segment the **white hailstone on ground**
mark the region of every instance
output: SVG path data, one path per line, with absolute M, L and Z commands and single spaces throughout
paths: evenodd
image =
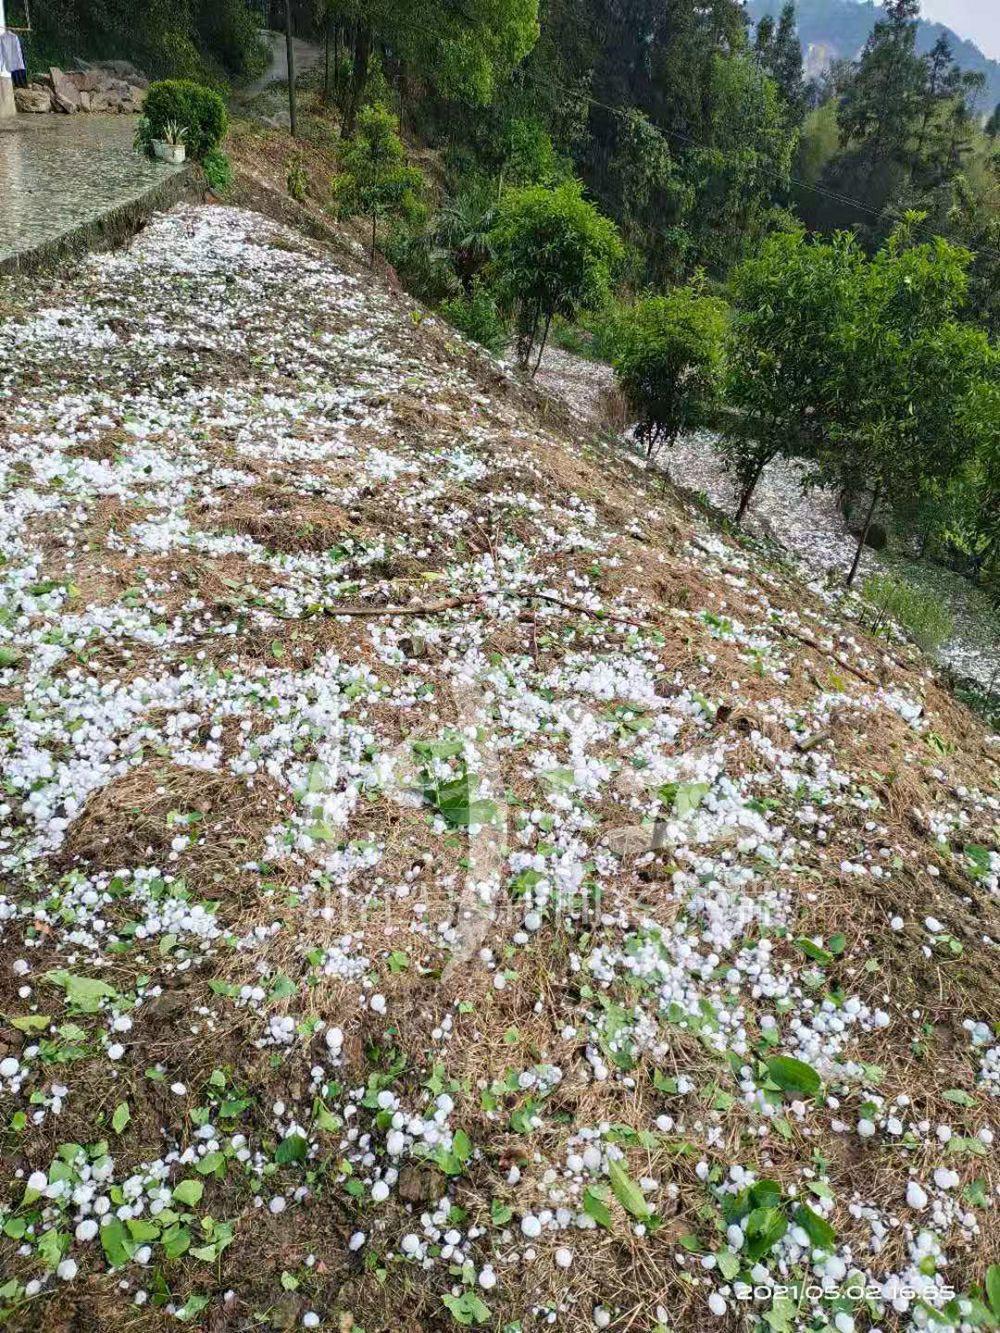
M 372 1011 L 378 1014 L 384 1014 L 386 1011 L 386 999 L 384 995 L 377 993 L 370 998 L 370 1007 Z
M 904 920 L 901 916 L 897 915 L 891 919 L 890 924 L 891 929 L 895 932 L 902 931 L 905 925 Z
M 593 1322 L 596 1327 L 600 1329 L 605 1329 L 611 1324 L 611 1316 L 609 1311 L 603 1306 L 596 1306 L 593 1312 Z
M 541 1234 L 542 1228 L 542 1224 L 538 1217 L 532 1214 L 527 1214 L 522 1218 L 521 1225 L 522 1232 L 527 1238 L 532 1239 L 536 1238 Z
M 906 1193 L 906 1201 L 909 1206 L 916 1210 L 922 1210 L 928 1204 L 928 1197 L 924 1189 L 914 1179 L 908 1182 Z
M 76 1261 L 71 1258 L 66 1258 L 59 1263 L 56 1269 L 57 1276 L 64 1281 L 71 1281 L 76 1277 L 78 1269 Z
M 491 1290 L 496 1286 L 497 1278 L 492 1266 L 488 1265 L 481 1270 L 478 1279 L 479 1285 L 485 1290 Z
M 308 1328 L 314 1328 L 318 1326 L 320 1322 L 320 1318 L 317 1312 L 311 1310 L 304 1313 L 302 1317 L 302 1326 Z
M 27 1188 L 36 1191 L 44 1191 L 48 1184 L 48 1179 L 44 1172 L 36 1171 L 29 1176 L 27 1183 Z
M 876 1126 L 874 1122 L 865 1118 L 858 1120 L 857 1129 L 858 1135 L 863 1138 L 868 1138 L 873 1136 L 876 1131 Z
M 279 1195 L 272 1197 L 269 1203 L 269 1209 L 272 1214 L 277 1215 L 283 1212 L 287 1206 L 285 1197 Z
M 98 1224 L 95 1220 L 88 1218 L 79 1222 L 75 1229 L 75 1235 L 77 1240 L 81 1242 L 85 1242 L 94 1238 L 98 1232 Z
M 854 1333 L 855 1323 L 853 1316 L 845 1311 L 840 1311 L 835 1315 L 834 1324 L 839 1333 Z
M 720 1317 L 726 1314 L 728 1307 L 725 1298 L 717 1292 L 712 1292 L 708 1299 L 708 1305 L 709 1309 L 713 1315 Z
M 0 1077 L 8 1078 L 14 1078 L 18 1072 L 20 1065 L 18 1060 L 13 1057 L 7 1057 L 0 1061 Z
M 185 1084 L 179 1081 L 172 1083 L 170 1089 L 173 1094 L 177 1096 L 185 1096 L 187 1093 L 187 1088 Z
M 344 1036 L 342 1029 L 338 1027 L 331 1027 L 326 1030 L 325 1038 L 326 1044 L 329 1050 L 335 1052 L 340 1050 L 343 1046 Z
M 555 1252 L 554 1258 L 557 1266 L 563 1269 L 568 1269 L 573 1264 L 573 1252 L 567 1247 L 558 1247 Z
M 361 1231 L 357 1231 L 350 1236 L 349 1245 L 349 1249 L 353 1252 L 358 1251 L 365 1243 L 367 1234 Z

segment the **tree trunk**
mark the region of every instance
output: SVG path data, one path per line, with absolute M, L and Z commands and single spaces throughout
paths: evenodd
M 341 89 L 340 88 L 341 57 L 340 53 L 341 33 L 341 26 L 338 22 L 334 27 L 334 94 L 335 100 L 339 102 Z
M 765 459 L 758 464 L 751 478 L 742 492 L 734 520 L 737 525 L 741 524 L 754 494 L 767 460 Z
M 325 28 L 324 59 L 324 102 L 328 105 L 330 98 L 330 28 L 331 26 L 329 16 L 327 16 Z
M 536 376 L 540 366 L 551 324 L 552 312 L 550 311 L 546 317 L 538 354 L 534 369 L 532 373 L 532 379 Z
M 296 94 L 294 56 L 292 30 L 292 21 L 291 0 L 285 0 L 286 48 L 286 53 L 288 72 L 289 109 L 290 117 L 290 130 L 293 138 L 297 137 Z
M 845 583 L 848 588 L 852 587 L 859 568 L 863 550 L 876 507 L 881 494 L 882 486 L 879 482 L 874 488 L 872 496 L 863 527 L 859 535 L 854 558 Z
M 348 90 L 341 131 L 341 138 L 350 139 L 353 135 L 355 130 L 357 115 L 367 83 L 369 64 L 372 47 L 372 37 L 370 31 L 360 25 L 355 31 L 351 77 Z

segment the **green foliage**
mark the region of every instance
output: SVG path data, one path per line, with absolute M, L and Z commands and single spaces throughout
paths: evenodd
M 298 153 L 291 155 L 286 163 L 286 188 L 288 193 L 296 202 L 303 203 L 307 197 L 309 182 L 309 178 L 302 155 Z
M 359 118 L 357 135 L 345 148 L 341 157 L 342 170 L 333 180 L 334 196 L 342 216 L 366 215 L 371 218 L 370 264 L 374 264 L 378 218 L 390 215 L 400 215 L 416 203 L 416 193 L 423 188 L 423 177 L 419 170 L 406 164 L 404 148 L 396 132 L 393 115 L 382 103 L 363 109 Z
M 152 76 L 216 81 L 252 79 L 264 71 L 267 55 L 251 11 L 243 0 L 48 0 L 46 4 L 32 5 L 32 37 L 27 49 L 34 68 L 50 63 L 66 64 L 70 58 L 81 56 L 91 59 L 128 58 Z
M 440 311 L 450 323 L 467 337 L 481 344 L 496 355 L 502 353 L 509 339 L 509 329 L 497 306 L 495 299 L 482 284 L 476 283 L 470 292 L 443 302 Z
M 735 268 L 729 283 L 733 309 L 727 357 L 726 401 L 733 410 L 720 442 L 724 462 L 739 484 L 741 497 L 736 519 L 741 520 L 765 465 L 779 455 L 813 459 L 839 411 L 835 374 L 841 333 L 855 318 L 863 255 L 853 240 L 843 235 L 828 243 L 794 231 L 768 237 L 756 257 Z
M 208 151 L 202 161 L 202 168 L 211 189 L 217 194 L 224 194 L 231 185 L 233 176 L 231 163 L 227 155 L 219 149 L 215 148 Z
M 188 80 L 166 80 L 152 84 L 148 90 L 143 113 L 153 139 L 161 138 L 168 122 L 174 121 L 185 129 L 188 152 L 193 157 L 201 161 L 210 150 L 219 148 L 228 128 L 228 117 L 225 105 L 220 95 L 213 90 Z
M 448 254 L 455 271 L 467 292 L 471 291 L 473 283 L 493 257 L 493 241 L 492 230 L 497 219 L 498 196 L 494 182 L 481 178 L 474 178 L 463 190 L 446 200 L 436 217 L 434 225 L 434 240 Z
M 446 0 L 428 0 L 417 9 L 410 0 L 371 0 L 352 9 L 350 25 L 352 72 L 345 110 L 345 132 L 350 136 L 366 93 L 373 52 L 386 45 L 440 96 L 484 105 L 494 97 L 498 84 L 532 48 L 538 36 L 538 0 L 467 0 L 459 7 Z
M 612 270 L 624 253 L 615 225 L 583 197 L 582 184 L 570 179 L 555 187 L 535 186 L 507 191 L 501 201 L 493 237 L 495 257 L 491 268 L 502 303 L 516 314 L 518 357 L 527 365 L 537 341 L 539 363 L 554 314 L 573 319 L 579 310 L 604 303 L 609 296 Z
M 637 422 L 636 433 L 650 457 L 659 444 L 672 445 L 680 434 L 703 422 L 716 401 L 721 377 L 727 313 L 725 301 L 704 294 L 701 284 L 693 283 L 663 296 L 650 297 L 635 304 L 621 321 L 618 347 L 613 361 L 617 381 Z
M 952 616 L 941 600 L 929 591 L 890 575 L 874 575 L 865 579 L 862 588 L 862 597 L 873 608 L 867 624 L 873 633 L 881 630 L 890 619 L 896 621 L 918 645 L 929 653 L 949 638 L 953 630 Z

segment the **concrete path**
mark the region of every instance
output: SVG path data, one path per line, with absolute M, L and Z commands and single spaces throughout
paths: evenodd
M 0 123 L 0 265 L 98 220 L 110 211 L 138 200 L 182 169 L 137 155 L 131 146 L 137 118 L 130 116 L 81 115 L 22 115 Z
M 270 50 L 270 60 L 266 72 L 253 83 L 239 90 L 241 98 L 251 97 L 261 92 L 274 83 L 288 82 L 288 70 L 285 33 L 268 31 L 261 35 Z M 318 45 L 293 37 L 293 53 L 297 78 L 322 63 L 323 49 Z

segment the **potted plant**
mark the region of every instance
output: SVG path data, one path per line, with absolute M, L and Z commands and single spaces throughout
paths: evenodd
M 186 129 L 173 120 L 165 122 L 161 133 L 161 137 L 153 140 L 152 145 L 155 156 L 161 160 L 175 165 L 179 165 L 184 162 L 186 154 Z

